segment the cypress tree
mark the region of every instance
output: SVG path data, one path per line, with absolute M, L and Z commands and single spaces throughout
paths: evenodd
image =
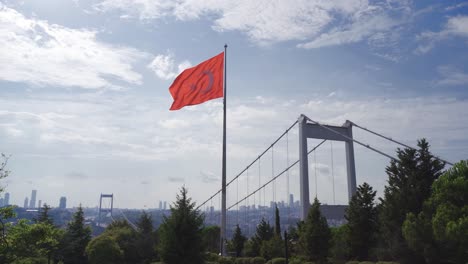
M 274 228 L 275 234 L 277 237 L 281 237 L 281 230 L 280 221 L 279 210 L 277 206 L 275 206 L 275 226 Z
M 240 257 L 242 253 L 243 247 L 244 249 L 244 244 L 246 240 L 246 238 L 242 233 L 241 229 L 237 223 L 236 228 L 234 234 L 234 235 L 231 242 L 234 248 L 236 255 L 236 257 Z

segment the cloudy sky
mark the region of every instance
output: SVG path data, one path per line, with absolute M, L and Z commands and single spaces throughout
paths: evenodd
M 97 206 L 100 193 L 114 193 L 117 208 L 155 208 L 161 200 L 173 201 L 179 188 L 185 184 L 196 201 L 201 202 L 220 187 L 222 124 L 222 99 L 176 111 L 168 111 L 172 101 L 167 88 L 180 71 L 222 52 L 225 42 L 229 45 L 227 57 L 228 107 L 228 180 L 256 157 L 302 114 L 327 124 L 341 125 L 348 119 L 413 146 L 419 138 L 427 138 L 436 154 L 451 161 L 468 158 L 468 3 L 461 1 L 425 1 L 393 0 L 381 1 L 347 0 L 328 1 L 316 0 L 203 0 L 67 0 L 17 1 L 1 0 L 0 5 L 0 151 L 11 156 L 9 163 L 10 177 L 1 183 L 11 194 L 11 203 L 22 205 L 33 189 L 38 189 L 38 198 L 56 207 L 61 196 L 68 196 L 68 206 Z M 335 188 L 335 203 L 347 204 L 344 143 L 325 143 L 310 159 L 311 197 L 316 193 L 323 203 L 333 203 L 333 181 Z M 228 205 L 266 180 L 297 158 L 297 130 L 293 129 L 283 140 L 244 176 L 229 191 Z M 386 182 L 385 167 L 390 160 L 361 147 L 355 146 L 358 183 L 368 182 L 381 193 Z M 397 146 L 355 129 L 355 138 L 393 155 Z M 274 189 L 266 191 L 266 199 L 284 200 L 287 195 L 287 176 L 282 176 Z M 289 173 L 290 192 L 299 197 L 297 167 Z M 315 145 L 318 140 L 309 140 L 309 146 Z

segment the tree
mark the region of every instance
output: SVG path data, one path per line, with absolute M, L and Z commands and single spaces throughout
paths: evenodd
M 110 237 L 116 241 L 122 251 L 123 257 L 125 263 L 141 263 L 141 258 L 137 244 L 137 233 L 130 225 L 127 221 L 123 220 L 118 220 L 112 222 L 106 229 L 102 235 L 105 235 Z
M 194 263 L 194 264 L 203 263 L 204 259 L 204 245 L 201 243 L 204 218 L 202 214 L 195 207 L 195 203 L 192 203 L 190 198 L 187 197 L 187 189 L 183 186 L 180 192 L 177 196 L 177 200 L 171 208 L 171 215 L 168 217 L 164 216 L 163 221 L 159 229 L 160 237 L 160 255 L 163 261 L 167 264 Z
M 46 223 L 52 225 L 53 225 L 53 221 L 49 214 L 49 212 L 51 208 L 49 205 L 45 204 L 44 204 L 42 208 L 41 207 L 38 213 L 38 217 L 36 221 L 38 223 Z
M 205 248 L 208 252 L 215 253 L 219 253 L 220 249 L 220 227 L 218 226 L 210 226 L 203 228 L 203 243 Z
M 18 223 L 9 229 L 8 238 L 9 242 L 11 245 L 9 252 L 13 259 L 19 260 L 24 259 L 38 259 L 45 258 L 49 264 L 59 248 L 59 243 L 63 235 L 63 231 L 47 223 L 39 223 L 33 224 L 22 218 Z
M 241 229 L 237 223 L 236 228 L 233 237 L 231 241 L 234 250 L 236 254 L 236 257 L 240 257 L 244 248 L 244 244 L 246 240 L 246 236 L 242 235 Z
M 379 223 L 383 250 L 385 249 L 387 257 L 400 260 L 404 263 L 421 263 L 423 260 L 421 255 L 414 251 L 410 250 L 403 237 L 402 232 L 402 225 L 408 213 L 418 214 L 422 209 L 423 203 L 430 195 L 432 183 L 441 176 L 445 164 L 433 157 L 429 150 L 429 144 L 424 138 L 418 142 L 418 149 L 412 149 L 408 148 L 401 150 L 397 149 L 397 161 L 392 160 L 390 164 L 386 169 L 388 176 L 388 186 L 385 186 L 384 197 L 381 201 L 379 216 Z
M 90 241 L 86 248 L 86 254 L 88 258 L 90 264 L 120 264 L 124 263 L 123 258 L 123 253 L 118 244 L 113 238 L 107 235 L 102 235 L 97 237 Z
M 68 223 L 66 231 L 64 236 L 63 243 L 63 248 L 62 255 L 64 264 L 87 264 L 87 259 L 85 255 L 85 250 L 87 245 L 91 239 L 91 230 L 89 226 L 85 226 L 83 209 L 80 204 L 77 212 L 74 213 L 72 221 Z
M 12 206 L 5 206 L 0 209 L 0 263 L 8 263 L 8 254 L 10 250 L 10 244 L 7 238 L 7 229 L 8 225 L 7 220 L 16 216 Z M 8 161 L 9 157 L 2 153 L 0 156 L 2 160 L 0 163 L 0 180 L 5 178 L 9 175 L 9 171 L 6 168 Z M 0 185 L 0 195 L 4 191 L 3 187 L 4 186 Z
M 270 226 L 269 222 L 266 222 L 264 218 L 262 218 L 259 224 L 256 228 L 256 232 L 254 236 L 251 238 L 251 242 L 249 246 L 250 255 L 257 256 L 259 256 L 262 243 L 269 240 L 273 237 L 273 227 Z
M 408 214 L 403 226 L 403 234 L 410 247 L 415 251 L 422 252 L 427 263 L 465 263 L 468 258 L 468 216 L 468 161 L 460 161 L 433 183 L 431 195 L 424 205 L 424 210 L 417 215 L 413 213 Z
M 326 262 L 326 260 L 330 246 L 331 238 L 331 232 L 329 228 L 325 217 L 321 214 L 320 209 L 320 204 L 317 198 L 315 198 L 313 203 L 310 208 L 306 219 L 303 226 L 301 227 L 299 237 L 299 241 L 305 254 L 310 260 L 315 261 L 321 263 Z
M 274 226 L 275 235 L 281 238 L 281 230 L 280 221 L 279 210 L 277 206 L 275 206 L 275 228 Z
M 349 207 L 345 210 L 345 217 L 348 222 L 347 242 L 350 250 L 350 256 L 352 259 L 363 260 L 368 260 L 370 249 L 375 247 L 376 242 L 377 216 L 377 209 L 374 202 L 376 193 L 369 184 L 364 183 L 358 187 L 356 193 L 354 194 L 349 203 Z
M 140 258 L 142 263 L 151 263 L 151 262 L 155 256 L 155 239 L 152 220 L 151 216 L 144 211 L 143 211 L 137 223 L 137 240 L 136 242 Z

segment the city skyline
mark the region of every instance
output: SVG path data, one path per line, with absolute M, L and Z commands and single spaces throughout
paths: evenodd
M 11 195 L 10 204 L 24 205 L 24 197 L 29 197 L 27 206 L 39 200 L 56 206 L 61 196 L 67 196 L 67 207 L 96 206 L 102 193 L 113 193 L 115 206 L 121 208 L 157 208 L 160 201 L 174 201 L 180 188 L 184 185 L 195 202 L 202 203 L 221 187 L 222 100 L 218 99 L 176 111 L 169 111 L 172 101 L 168 88 L 180 72 L 220 53 L 227 43 L 227 181 L 231 180 L 264 150 L 302 114 L 321 122 L 338 126 L 349 120 L 412 146 L 421 138 L 427 138 L 433 153 L 453 163 L 466 158 L 468 151 L 467 115 L 468 103 L 468 8 L 464 1 L 354 0 L 336 2 L 296 0 L 254 4 L 250 1 L 179 1 L 169 2 L 157 0 L 128 1 L 124 0 L 22 1 L 9 0 L 0 2 L 0 74 L 0 124 L 1 152 L 9 156 L 7 169 L 12 173 L 0 183 Z M 348 204 L 344 144 L 327 142 L 309 157 L 310 196 L 328 204 Z M 298 159 L 298 129 L 293 129 L 284 140 L 261 160 L 261 165 L 249 169 L 249 178 L 241 176 L 238 189 L 233 185 L 228 188 L 228 207 Z M 390 159 L 373 153 L 364 147 L 355 146 L 357 185 L 368 182 L 381 196 L 388 177 L 384 171 Z M 299 197 L 299 168 L 295 167 L 279 179 L 275 191 L 269 186 L 261 200 L 289 200 L 289 194 Z M 394 156 L 398 145 L 386 143 L 356 128 L 354 138 Z M 32 199 L 32 189 L 39 191 L 36 199 Z M 309 148 L 320 141 L 310 140 Z

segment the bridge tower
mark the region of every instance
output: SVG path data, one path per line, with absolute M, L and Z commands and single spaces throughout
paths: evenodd
M 338 141 L 344 141 L 346 145 L 345 145 L 347 169 L 348 196 L 350 200 L 356 191 L 356 182 L 355 167 L 354 152 L 352 130 L 352 122 L 347 120 L 342 126 L 336 126 L 324 125 L 314 122 L 307 122 L 311 120 L 304 115 L 301 115 L 298 120 L 299 126 L 299 144 L 300 188 L 301 212 L 301 219 L 304 220 L 307 216 L 310 205 L 309 192 L 308 154 L 307 143 L 308 138 L 322 139 Z
M 113 194 L 101 194 L 100 197 L 100 202 L 98 214 L 98 225 L 100 225 L 102 220 L 102 214 L 107 215 L 109 212 L 111 217 L 112 217 L 113 205 Z M 110 205 L 108 202 L 107 206 L 103 205 L 103 199 L 106 200 L 110 200 Z

